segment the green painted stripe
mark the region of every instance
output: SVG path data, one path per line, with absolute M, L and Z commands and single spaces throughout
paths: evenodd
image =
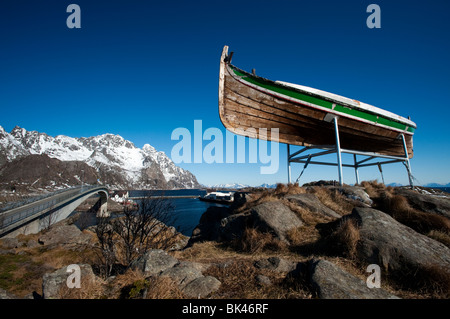
M 248 73 L 238 69 L 231 65 L 229 65 L 233 72 L 243 80 L 247 82 L 274 92 L 281 94 L 306 102 L 320 106 L 341 113 L 346 114 L 360 118 L 374 123 L 378 123 L 383 125 L 401 130 L 405 130 L 413 134 L 416 128 L 410 127 L 404 124 L 376 114 L 365 112 L 361 110 L 341 105 L 306 94 L 303 94 L 293 89 L 289 89 L 284 86 L 279 85 L 272 81 L 259 77 L 252 76 Z M 335 104 L 334 110 L 333 108 L 333 104 Z

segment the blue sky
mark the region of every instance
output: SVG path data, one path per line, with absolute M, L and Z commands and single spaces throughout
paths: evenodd
M 203 129 L 214 127 L 226 132 L 218 116 L 218 91 L 219 57 L 224 44 L 234 51 L 233 64 L 245 70 L 256 69 L 257 74 L 267 78 L 306 85 L 352 98 L 377 106 L 403 116 L 409 116 L 419 125 L 414 138 L 415 155 L 411 162 L 413 173 L 419 184 L 450 182 L 450 148 L 448 124 L 450 110 L 448 106 L 450 81 L 449 1 L 351 1 L 233 1 L 78 1 L 30 1 L 2 0 L 0 4 L 0 123 L 8 132 L 16 125 L 55 136 L 61 134 L 76 137 L 112 133 L 121 135 L 139 147 L 148 143 L 169 155 L 176 142 L 170 139 L 173 129 L 184 127 L 193 131 L 194 120 L 202 120 Z M 260 175 L 260 164 L 179 164 L 195 174 L 200 182 L 206 184 L 239 182 L 254 185 L 264 183 L 287 182 L 286 145 L 279 144 L 280 160 L 279 173 L 272 175 Z M 300 183 L 322 179 L 337 179 L 336 168 L 308 166 Z M 386 183 L 408 183 L 405 168 L 400 164 L 384 166 Z M 77 3 L 81 9 L 81 29 L 70 29 L 66 27 L 67 5 Z M 381 9 L 381 29 L 369 29 L 366 25 L 367 5 L 377 3 Z M 377 167 L 360 170 L 361 180 L 381 179 Z M 354 183 L 354 172 L 344 168 L 344 183 Z M 302 166 L 298 165 L 292 167 L 294 179 L 300 173 Z

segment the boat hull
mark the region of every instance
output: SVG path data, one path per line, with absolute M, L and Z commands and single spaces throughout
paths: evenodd
M 236 134 L 255 138 L 270 139 L 270 129 L 278 129 L 278 141 L 286 144 L 303 146 L 328 147 L 335 144 L 336 140 L 333 118 L 337 117 L 338 121 L 340 144 L 340 148 L 392 156 L 405 156 L 401 134 L 404 135 L 409 158 L 413 158 L 413 135 L 414 127 L 386 120 L 383 124 L 379 116 L 369 114 L 365 116 L 361 111 L 353 110 L 347 105 L 340 105 L 316 95 L 306 96 L 304 92 L 300 92 L 266 79 L 261 78 L 236 68 L 227 61 L 229 48 L 225 47 L 221 58 L 219 84 L 219 113 L 221 121 L 227 129 Z M 324 108 L 325 102 L 332 105 L 330 109 Z M 302 101 L 297 96 L 305 97 Z M 259 133 L 265 133 L 267 129 L 267 135 Z

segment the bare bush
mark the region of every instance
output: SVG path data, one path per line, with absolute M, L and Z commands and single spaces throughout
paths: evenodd
M 150 195 L 141 200 L 137 208 L 125 208 L 122 216 L 113 219 L 110 217 L 99 219 L 99 223 L 96 229 L 97 236 L 101 253 L 102 267 L 105 276 L 109 276 L 113 268 L 114 264 L 120 262 L 126 269 L 130 266 L 132 262 L 142 256 L 151 249 L 167 249 L 173 246 L 178 239 L 178 232 L 172 227 L 166 226 L 175 223 L 176 219 L 174 212 L 174 207 L 170 201 L 161 197 L 151 197 Z

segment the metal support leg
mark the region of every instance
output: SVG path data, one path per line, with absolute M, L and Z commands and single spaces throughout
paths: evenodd
M 407 148 L 405 139 L 403 134 L 401 134 L 401 137 L 405 154 L 405 163 L 404 161 L 407 170 L 409 181 L 411 188 L 414 188 L 412 177 L 410 161 L 409 160 L 408 150 Z
M 381 174 L 382 179 L 382 183 L 385 185 L 384 177 L 382 168 L 381 163 L 377 163 L 379 164 L 377 165 L 379 170 Z
M 291 182 L 291 167 L 290 162 L 291 164 L 290 159 L 290 146 L 291 145 L 287 144 L 287 156 L 288 172 L 288 181 L 289 185 Z
M 339 132 L 338 128 L 337 117 L 334 117 L 335 134 L 336 138 L 336 145 L 337 155 L 338 167 L 339 179 L 339 183 L 342 187 L 343 183 L 342 164 L 341 150 L 340 145 Z
M 354 165 L 355 170 L 356 184 L 359 185 L 360 183 L 359 178 L 358 167 L 356 154 L 353 154 L 354 160 L 355 167 Z

